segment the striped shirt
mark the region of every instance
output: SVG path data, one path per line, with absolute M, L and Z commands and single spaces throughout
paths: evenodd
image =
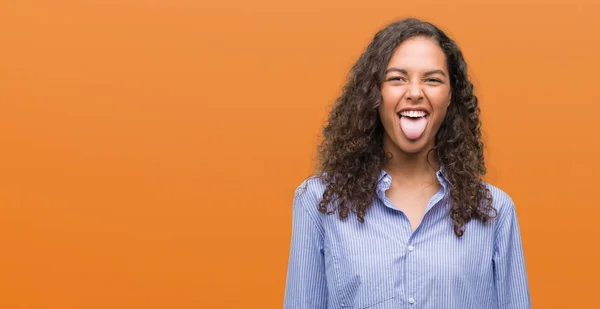
M 494 308 L 511 309 L 532 308 L 519 227 L 513 201 L 507 193 L 489 183 L 485 183 L 491 192 L 498 217 L 484 224 L 478 220 L 472 220 L 465 225 L 465 234 L 461 237 L 455 236 L 449 215 L 450 203 L 448 184 L 442 168 L 435 174 L 442 187 L 429 201 L 420 224 L 413 233 L 409 220 L 384 194 L 391 184 L 391 176 L 383 170 L 378 182 L 376 197 L 362 225 L 351 211 L 347 220 L 340 220 L 338 216 L 320 214 L 317 207 L 326 186 L 316 177 L 308 178 L 296 189 L 292 209 L 292 233 L 284 299 L 284 309 L 312 308 L 427 309 L 443 309 Z

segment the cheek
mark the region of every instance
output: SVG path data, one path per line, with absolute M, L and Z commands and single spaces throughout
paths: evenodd
M 450 97 L 448 89 L 440 87 L 441 88 L 431 89 L 427 94 L 429 101 L 433 110 L 433 117 L 432 122 L 433 130 L 437 131 L 441 125 L 445 117 L 447 112 L 447 108 L 450 101 Z
M 380 122 L 382 123 L 384 127 L 389 128 L 392 124 L 393 121 L 392 114 L 394 114 L 393 107 L 391 108 L 389 104 L 385 104 L 385 102 L 383 102 L 379 105 L 378 109 L 379 117 Z
M 404 91 L 405 91 L 403 87 L 385 87 L 387 88 L 383 88 L 381 93 L 383 102 L 388 104 L 390 105 L 394 105 L 403 97 Z
M 430 89 L 426 94 L 435 113 L 445 112 L 450 102 L 450 98 L 449 90 L 445 88 L 439 87 L 441 88 Z
M 381 102 L 381 103 L 378 108 L 379 110 L 380 116 L 383 118 L 389 118 L 392 113 L 393 115 L 399 98 L 398 96 L 394 91 L 390 90 L 382 90 L 381 97 L 382 95 Z
M 433 122 L 434 129 L 437 131 L 441 125 L 444 120 L 446 116 L 446 111 L 445 109 L 441 111 L 439 111 L 437 112 L 434 117 Z

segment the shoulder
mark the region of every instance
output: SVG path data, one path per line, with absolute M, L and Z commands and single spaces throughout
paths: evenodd
M 511 196 L 506 192 L 500 188 L 496 186 L 489 183 L 484 183 L 490 192 L 493 200 L 492 202 L 495 207 L 499 212 L 501 208 L 503 212 L 515 208 L 514 202 Z
M 496 209 L 497 215 L 496 221 L 496 225 L 500 225 L 504 222 L 512 219 L 516 215 L 516 211 L 515 204 L 511 196 L 506 192 L 500 188 L 496 186 L 486 182 L 484 182 L 486 186 L 490 192 L 492 197 L 492 206 Z
M 301 182 L 296 188 L 294 192 L 294 199 L 313 199 L 318 197 L 320 200 L 325 190 L 326 186 L 321 179 L 321 175 L 312 175 Z
M 316 218 L 318 210 L 318 205 L 322 198 L 324 192 L 326 188 L 326 184 L 321 180 L 321 175 L 314 175 L 307 178 L 300 183 L 296 188 L 294 192 L 294 207 L 299 207 L 303 208 L 308 212 L 311 217 Z

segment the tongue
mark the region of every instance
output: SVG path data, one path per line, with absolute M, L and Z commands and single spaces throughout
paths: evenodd
M 402 116 L 400 119 L 400 125 L 402 130 L 408 139 L 416 139 L 420 137 L 424 131 L 427 123 L 426 117 L 413 118 Z

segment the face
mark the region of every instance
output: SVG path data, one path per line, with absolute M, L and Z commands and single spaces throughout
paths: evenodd
M 385 130 L 384 139 L 384 146 L 386 150 L 394 152 L 399 151 L 409 154 L 426 152 L 434 146 L 436 134 L 442 123 L 451 100 L 451 93 L 450 82 L 445 55 L 436 41 L 425 37 L 413 37 L 401 43 L 395 50 L 388 64 L 381 91 L 383 101 L 378 108 L 381 121 Z

